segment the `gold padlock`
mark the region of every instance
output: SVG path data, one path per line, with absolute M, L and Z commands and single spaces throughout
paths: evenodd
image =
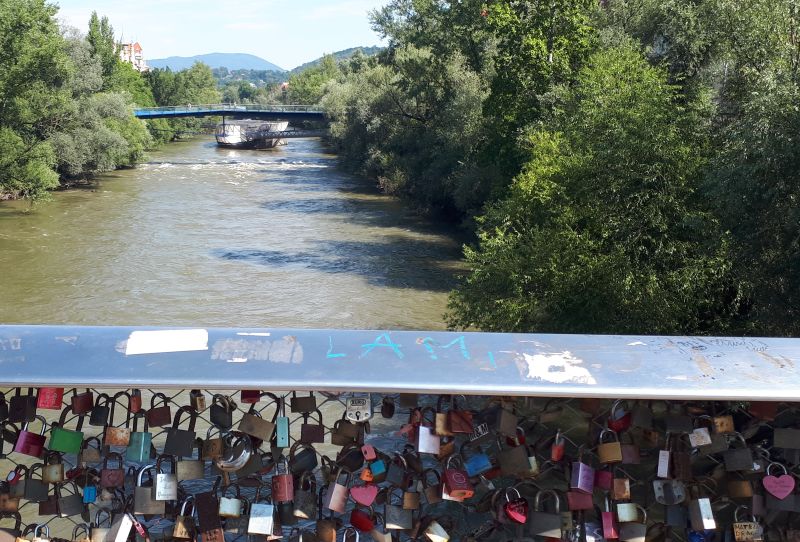
M 609 429 L 604 429 L 599 436 L 599 443 L 597 448 L 597 452 L 601 463 L 618 463 L 622 461 L 622 448 L 616 433 Z M 604 438 L 609 435 L 612 437 L 614 441 L 608 442 L 604 442 Z

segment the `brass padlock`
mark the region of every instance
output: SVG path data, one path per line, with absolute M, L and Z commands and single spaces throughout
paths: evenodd
M 753 542 L 763 540 L 763 530 L 755 517 L 751 513 L 749 518 L 744 519 L 739 515 L 743 512 L 749 512 L 748 507 L 739 505 L 735 511 L 735 521 L 732 526 L 735 542 Z
M 601 463 L 609 464 L 614 463 L 618 463 L 622 461 L 622 451 L 621 444 L 616 433 L 610 429 L 601 430 L 599 437 L 599 443 L 597 448 L 597 452 Z M 606 443 L 604 439 L 608 436 L 611 436 L 611 441 Z
M 172 536 L 176 539 L 183 540 L 193 540 L 195 537 L 196 528 L 193 515 L 188 515 L 187 507 L 192 506 L 192 514 L 193 512 L 193 507 L 192 503 L 194 496 L 190 496 L 182 503 L 179 514 L 176 518 Z
M 45 483 L 58 484 L 64 481 L 64 465 L 62 462 L 62 457 L 60 453 L 51 451 L 51 452 L 46 453 L 42 479 Z

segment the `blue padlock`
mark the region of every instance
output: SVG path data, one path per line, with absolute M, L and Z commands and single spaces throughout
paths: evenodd
M 97 487 L 93 485 L 86 485 L 83 489 L 83 503 L 86 504 L 95 503 L 97 496 Z
M 460 455 L 462 455 L 464 467 L 469 477 L 475 477 L 492 469 L 491 461 L 488 455 L 482 452 L 476 453 L 467 457 L 466 452 L 471 446 L 470 442 L 465 442 L 460 449 Z
M 385 462 L 381 459 L 377 459 L 369 463 L 369 467 L 372 472 L 373 476 L 379 476 L 386 473 L 386 467 Z

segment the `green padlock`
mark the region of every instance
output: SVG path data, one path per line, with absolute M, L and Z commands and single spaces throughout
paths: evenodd
M 140 411 L 133 416 L 133 426 L 128 445 L 126 449 L 126 460 L 140 463 L 148 461 L 151 457 L 151 452 L 152 434 L 149 430 L 149 426 L 145 411 Z M 143 419 L 144 426 L 143 431 L 138 431 L 138 419 Z
M 64 428 L 66 421 L 67 414 L 72 412 L 72 406 L 64 408 L 61 413 L 58 424 L 54 424 L 51 432 L 49 448 L 52 451 L 77 454 L 81 451 L 81 447 L 83 440 L 83 432 L 81 431 L 84 419 L 84 415 L 79 415 L 76 430 L 69 430 Z

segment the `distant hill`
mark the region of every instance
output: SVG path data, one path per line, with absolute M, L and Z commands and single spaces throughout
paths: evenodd
M 199 61 L 208 65 L 212 68 L 226 67 L 230 70 L 244 69 L 255 70 L 264 70 L 280 72 L 285 72 L 286 70 L 260 57 L 251 54 L 237 53 L 211 53 L 186 57 L 182 57 L 176 56 L 160 59 L 147 60 L 148 65 L 153 68 L 169 68 L 174 71 L 179 71 L 191 67 L 195 62 Z
M 364 55 L 369 56 L 376 55 L 385 48 L 378 46 L 371 46 L 369 47 L 354 47 L 332 53 L 337 62 L 344 60 L 352 56 L 355 52 L 360 50 Z M 301 72 L 317 65 L 321 62 L 322 57 L 319 58 L 296 67 L 289 72 L 293 74 Z

